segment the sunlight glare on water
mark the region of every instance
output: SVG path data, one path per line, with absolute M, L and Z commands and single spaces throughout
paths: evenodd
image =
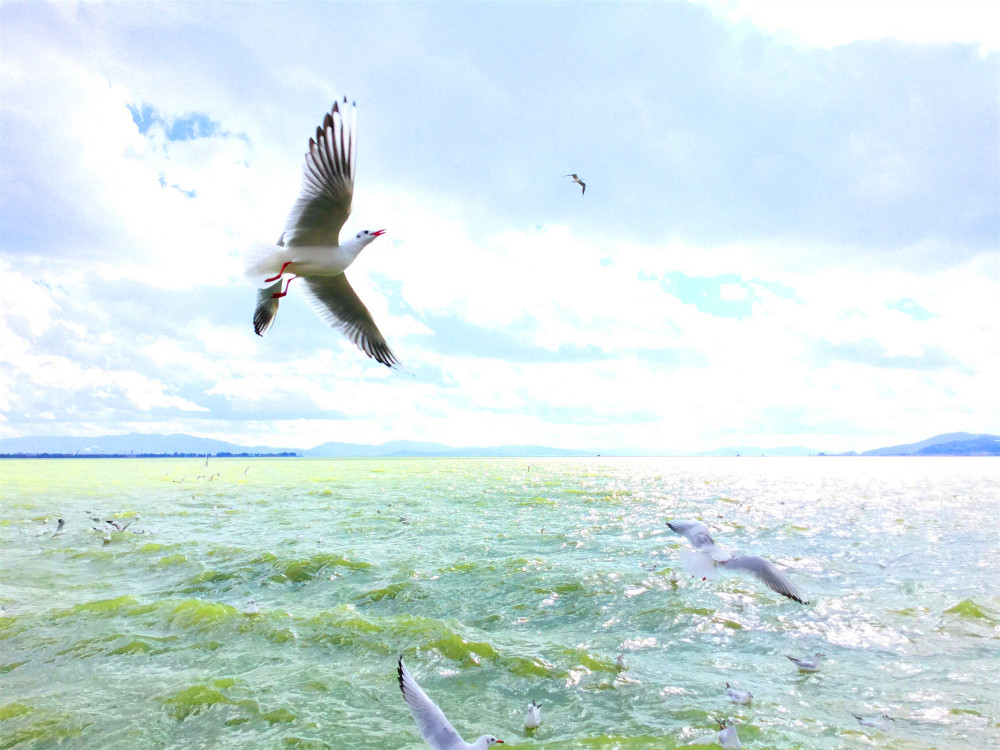
M 396 684 L 395 659 L 402 653 L 411 671 L 467 739 L 492 731 L 511 747 L 672 748 L 704 736 L 729 717 L 747 747 L 830 748 L 877 746 L 939 748 L 998 747 L 1000 643 L 1000 461 L 989 458 L 912 458 L 674 459 L 210 459 L 4 461 L 0 524 L 0 747 L 135 748 L 422 748 Z M 812 602 L 803 607 L 740 575 L 702 581 L 685 576 L 678 557 L 688 542 L 664 526 L 668 518 L 699 518 L 729 549 L 765 556 L 785 568 Z M 847 711 L 873 715 L 885 710 L 899 720 L 888 734 L 858 726 Z M 784 656 L 826 653 L 821 673 L 801 676 Z M 542 727 L 528 735 L 521 720 L 531 699 L 544 705 Z M 724 689 L 726 681 L 755 693 L 751 705 L 730 704 Z M 107 518 L 132 526 L 109 537 L 91 528 Z M 66 519 L 65 533 L 52 536 L 59 517 Z M 614 664 L 623 651 L 627 670 Z

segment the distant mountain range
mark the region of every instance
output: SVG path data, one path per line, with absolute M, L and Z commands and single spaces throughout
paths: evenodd
M 920 456 L 943 455 L 961 456 L 966 455 L 1000 455 L 1000 436 L 987 434 L 974 434 L 959 432 L 943 434 L 915 443 L 880 448 L 863 452 L 862 456 Z
M 206 456 L 233 455 L 286 455 L 335 458 L 438 457 L 552 457 L 637 455 L 618 451 L 577 450 L 531 445 L 474 446 L 457 447 L 431 442 L 393 441 L 379 445 L 329 442 L 308 449 L 266 446 L 248 446 L 183 434 L 130 434 L 95 437 L 28 437 L 0 439 L 0 456 L 19 456 L 197 455 Z M 1000 436 L 958 432 L 939 435 L 916 443 L 879 448 L 859 453 L 828 454 L 802 447 L 761 448 L 754 446 L 726 447 L 703 453 L 671 451 L 658 454 L 645 451 L 642 455 L 735 456 L 806 456 L 810 455 L 873 456 L 931 456 L 936 455 L 969 456 L 1000 455 Z

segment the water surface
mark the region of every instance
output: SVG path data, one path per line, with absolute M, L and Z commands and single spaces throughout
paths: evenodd
M 706 735 L 719 717 L 736 721 L 744 746 L 760 748 L 979 748 L 1000 746 L 1000 534 L 1000 460 L 965 458 L 690 459 L 398 459 L 390 460 L 224 459 L 6 461 L 0 464 L 0 604 L 0 748 L 423 748 L 395 682 L 397 654 L 468 740 L 489 730 L 516 748 L 674 748 Z M 785 567 L 813 603 L 800 606 L 741 576 L 702 581 L 685 577 L 677 555 L 687 542 L 663 525 L 671 517 L 704 519 L 722 545 L 767 556 Z M 846 711 L 873 714 L 883 709 L 899 719 L 890 734 L 859 728 Z M 802 676 L 785 657 L 819 651 L 828 655 L 822 674 Z M 529 735 L 521 721 L 531 699 L 543 703 L 543 726 Z M 735 707 L 723 692 L 727 681 L 754 692 L 754 704 Z M 105 540 L 91 516 L 132 525 Z M 65 533 L 51 536 L 59 516 L 67 520 Z M 245 613 L 250 598 L 260 603 L 260 614 Z M 621 651 L 629 668 L 614 667 Z

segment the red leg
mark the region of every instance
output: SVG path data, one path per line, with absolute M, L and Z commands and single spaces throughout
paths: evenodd
M 286 296 L 288 292 L 288 288 L 290 285 L 291 281 L 295 280 L 298 276 L 294 276 L 287 281 L 283 292 L 277 293 L 272 294 L 271 297 L 277 299 Z
M 292 263 L 291 261 L 286 261 L 282 266 L 278 274 L 270 278 L 265 279 L 265 283 L 269 283 L 275 281 L 280 278 L 284 274 L 286 267 Z

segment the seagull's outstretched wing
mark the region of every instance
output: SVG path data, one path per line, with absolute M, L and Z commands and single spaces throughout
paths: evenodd
M 356 159 L 356 142 L 354 134 L 357 111 L 352 103 L 350 107 L 349 122 L 345 122 L 347 103 L 346 97 L 342 103 L 335 102 L 331 111 L 325 116 L 322 126 L 317 128 L 316 137 L 309 142 L 309 149 L 305 156 L 302 190 L 286 223 L 289 245 L 333 246 L 338 244 L 340 230 L 351 212 Z
M 708 528 L 703 522 L 690 520 L 679 519 L 668 521 L 667 524 L 673 531 L 686 537 L 696 549 L 715 545 Z
M 397 668 L 399 685 L 408 708 L 424 740 L 435 750 L 452 750 L 465 744 L 458 732 L 454 729 L 438 706 L 429 698 L 406 669 L 400 655 Z
M 748 572 L 763 582 L 772 590 L 802 604 L 808 604 L 802 593 L 786 574 L 763 557 L 755 556 L 736 556 L 724 561 L 717 563 L 724 568 Z
M 349 283 L 345 275 L 342 273 L 335 276 L 315 277 L 302 277 L 314 302 L 314 306 L 319 314 L 332 326 L 343 333 L 365 353 L 377 361 L 391 368 L 401 364 L 391 351 L 369 312 Z

